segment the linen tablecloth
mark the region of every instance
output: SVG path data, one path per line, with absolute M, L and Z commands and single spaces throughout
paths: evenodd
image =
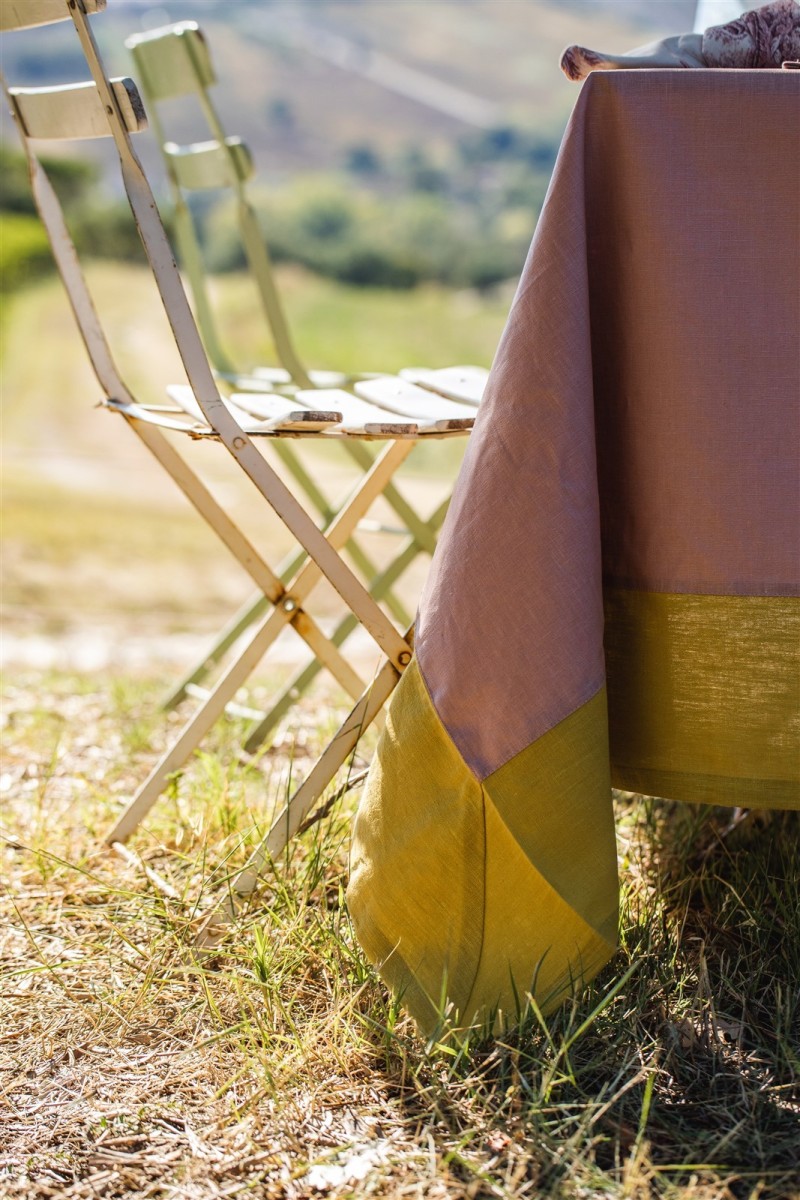
M 529 991 L 548 1009 L 607 962 L 616 946 L 618 884 L 611 786 L 690 802 L 800 808 L 800 74 L 788 71 L 665 71 L 595 74 L 585 83 L 572 116 L 418 613 L 415 657 L 395 693 L 355 824 L 348 900 L 358 938 L 423 1027 L 430 1030 L 448 1004 L 453 1021 L 512 1020 Z

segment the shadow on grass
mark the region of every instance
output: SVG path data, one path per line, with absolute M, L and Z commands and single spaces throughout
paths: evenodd
M 560 1009 L 544 1025 L 530 1014 L 510 1037 L 481 1043 L 450 1061 L 420 1060 L 409 1088 L 406 1058 L 397 1093 L 409 1122 L 441 1128 L 434 1141 L 463 1146 L 449 1166 L 475 1196 L 534 1189 L 537 1197 L 585 1195 L 692 1196 L 693 1200 L 782 1200 L 800 1196 L 800 813 L 754 814 L 736 823 L 731 809 L 700 808 L 639 798 L 622 799 L 621 824 L 630 824 L 630 862 L 621 874 L 624 894 L 621 950 L 578 1002 Z M 633 975 L 578 1038 L 575 1033 L 632 964 Z
M 728 1175 L 731 1195 L 748 1197 L 759 1183 L 762 1195 L 788 1196 L 800 1190 L 800 813 L 749 813 L 738 823 L 730 810 L 695 808 L 665 802 L 649 805 L 650 853 L 646 876 L 661 911 L 659 969 L 652 974 L 654 989 L 643 1032 L 650 1037 L 659 1068 L 647 1130 L 654 1164 L 682 1161 L 715 1164 L 717 1171 Z M 653 944 L 653 930 L 637 926 L 628 931 L 647 948 Z M 669 962 L 674 970 L 663 977 L 663 966 Z

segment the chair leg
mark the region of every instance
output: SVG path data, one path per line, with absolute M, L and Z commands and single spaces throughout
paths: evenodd
M 274 448 L 287 468 L 303 490 L 320 515 L 324 527 L 330 524 L 335 516 L 336 510 L 321 491 L 291 446 L 278 440 Z M 347 543 L 345 548 L 353 563 L 365 579 L 369 579 L 377 575 L 378 567 L 361 546 L 356 539 L 352 537 Z M 405 626 L 410 622 L 410 616 L 400 601 L 390 590 L 385 593 L 384 600 L 395 619 Z M 373 465 L 374 457 L 369 455 L 366 462 L 367 468 Z
M 169 711 L 178 706 L 187 696 L 191 687 L 200 684 L 240 638 L 270 607 L 271 601 L 260 592 L 246 602 L 223 629 L 216 640 L 200 661 L 186 673 L 162 702 L 162 709 Z M 307 556 L 301 552 L 293 555 L 278 566 L 276 571 L 281 583 L 285 585 L 295 575 Z
M 170 777 L 179 770 L 222 714 L 228 702 L 258 664 L 268 648 L 292 617 L 282 609 L 274 609 L 257 627 L 246 647 L 218 682 L 214 689 L 184 726 L 176 740 L 158 762 L 106 837 L 108 843 L 126 841 L 142 821 L 164 790 Z
M 290 709 L 299 695 L 305 692 L 321 669 L 320 663 L 315 659 L 303 668 L 287 683 L 270 710 L 249 732 L 243 747 L 246 754 L 254 754 L 278 723 Z M 371 592 L 376 599 L 382 599 L 384 586 L 389 586 L 396 581 L 422 551 L 413 536 L 398 556 L 371 584 Z M 351 614 L 343 619 L 330 638 L 334 645 L 340 646 L 357 626 L 357 619 Z M 441 527 L 449 505 L 449 498 L 442 502 L 428 520 L 428 525 L 434 536 Z
M 266 563 L 159 429 L 125 416 L 126 421 L 168 473 L 193 506 L 219 537 L 244 569 L 258 585 L 271 605 L 284 604 L 286 613 L 316 656 L 325 658 L 333 674 L 346 690 L 355 697 L 360 694 L 362 685 L 357 674 L 346 660 L 330 647 L 329 641 L 312 619 L 302 612 L 297 595 L 288 596 L 284 584 Z M 351 498 L 343 528 L 348 529 L 357 519 Z M 301 552 L 292 559 L 288 568 L 307 561 L 307 556 Z
M 243 746 L 245 754 L 254 754 L 262 745 L 272 731 L 293 706 L 299 697 L 306 692 L 322 668 L 320 662 L 316 659 L 299 670 L 283 688 L 273 705 L 253 727 L 248 734 Z M 351 615 L 343 619 L 331 635 L 331 642 L 339 648 L 346 639 L 358 626 L 357 618 Z
M 166 712 L 178 706 L 188 695 L 187 689 L 202 682 L 235 643 L 255 621 L 259 620 L 269 605 L 264 596 L 256 595 L 235 615 L 200 661 L 185 674 L 161 703 Z M 437 522 L 435 513 L 430 519 L 420 518 L 392 483 L 383 490 L 384 497 L 410 530 L 416 546 L 415 555 L 425 550 L 432 556 L 441 522 Z M 252 753 L 262 742 L 290 705 L 283 702 L 289 689 L 303 693 L 320 669 L 319 664 L 311 664 L 302 673 L 303 679 L 299 676 L 291 683 L 265 719 L 265 723 L 252 731 L 245 746 L 246 751 Z M 335 514 L 326 505 L 325 499 L 315 488 L 303 466 L 298 467 L 296 458 L 288 446 L 279 445 L 276 449 L 327 522 Z M 362 443 L 346 441 L 344 446 L 350 457 L 363 469 L 368 469 L 374 462 L 374 456 Z M 278 574 L 284 583 L 294 575 L 304 555 L 295 555 L 289 564 L 278 568 Z M 411 617 L 395 597 L 392 612 L 401 623 L 410 625 Z M 370 561 L 363 558 L 355 563 L 367 578 L 376 572 Z M 386 602 L 391 604 L 391 592 L 385 595 Z M 351 553 L 355 543 L 349 541 L 348 549 Z M 446 512 L 446 503 L 437 512 Z M 384 599 L 384 592 L 375 598 Z
M 289 585 L 279 606 L 262 621 L 239 656 L 223 675 L 212 692 L 180 733 L 175 743 L 162 757 L 108 835 L 107 842 L 123 842 L 130 836 L 161 794 L 170 776 L 180 769 L 224 710 L 225 706 L 252 671 L 289 621 L 309 644 L 317 659 L 336 674 L 343 663 L 349 672 L 345 685 L 349 689 L 358 677 L 330 640 L 321 633 L 303 608 L 304 602 L 325 573 L 315 560 L 307 558 L 296 577 Z M 359 484 L 328 530 L 328 545 L 334 553 L 345 544 L 356 525 L 395 469 L 395 460 L 408 454 L 408 446 L 395 442 L 377 461 L 375 467 Z M 392 628 L 394 635 L 404 648 L 403 657 L 410 656 L 405 640 Z M 162 448 L 156 439 L 155 444 L 160 453 Z
M 268 832 L 251 854 L 244 867 L 232 881 L 232 891 L 241 897 L 248 895 L 255 889 L 264 866 L 284 850 L 324 790 L 355 747 L 359 739 L 381 710 L 401 677 L 390 662 L 385 662 L 375 679 L 345 720 L 307 777 L 274 820 Z
M 192 685 L 199 685 L 254 622 L 260 619 L 270 606 L 271 601 L 260 592 L 246 602 L 219 634 L 217 639 L 199 662 L 187 672 L 162 702 L 162 707 L 166 712 L 176 707 L 186 698 Z M 283 585 L 293 578 L 307 557 L 302 551 L 290 556 L 276 568 L 276 574 Z
M 384 489 L 383 497 L 401 520 L 422 549 L 433 555 L 436 544 L 435 532 L 429 528 L 429 523 L 420 516 L 391 481 Z M 351 457 L 364 469 L 368 469 L 372 459 L 370 452 L 364 444 L 356 441 L 347 441 L 346 446 Z

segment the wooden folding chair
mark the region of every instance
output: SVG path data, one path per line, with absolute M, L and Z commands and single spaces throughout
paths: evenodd
M 292 392 L 303 406 L 318 407 L 319 398 L 306 389 L 355 388 L 373 376 L 308 370 L 295 349 L 268 253 L 246 186 L 254 171 L 253 157 L 242 139 L 227 135 L 209 90 L 217 81 L 207 38 L 194 21 L 184 21 L 130 37 L 125 44 L 131 52 L 147 105 L 150 122 L 161 149 L 172 194 L 175 237 L 179 257 L 189 282 L 198 325 L 217 378 L 236 390 Z M 232 216 L 244 256 L 280 366 L 242 369 L 225 344 L 207 282 L 207 271 L 191 205 L 192 196 L 211 190 L 232 196 Z M 346 547 L 348 556 L 372 591 L 404 626 L 412 620 L 387 580 L 397 578 L 423 553 L 432 554 L 447 505 L 442 503 L 431 517 L 422 518 L 392 480 L 383 490 L 383 498 L 401 524 L 377 529 L 405 539 L 389 571 L 380 573 L 355 538 Z M 201 684 L 239 636 L 266 611 L 260 593 L 247 604 L 165 701 L 172 708 L 188 694 L 202 696 Z M 252 753 L 275 728 L 297 695 L 308 689 L 321 665 L 314 659 L 298 670 L 268 710 L 249 730 L 243 748 Z M 476 407 L 488 374 L 483 368 L 463 367 L 435 372 L 406 372 L 415 379 L 422 378 L 453 401 Z M 332 519 L 339 505 L 325 496 L 295 447 L 285 439 L 276 441 L 274 450 L 326 524 Z M 169 136 L 165 115 L 176 98 L 191 100 L 202 141 L 176 143 Z M 363 471 L 369 471 L 374 456 L 362 442 L 344 439 L 341 449 Z M 341 645 L 355 628 L 351 617 L 344 617 L 333 633 L 334 644 Z M 416 387 L 402 385 L 406 400 L 420 399 Z M 339 408 L 342 397 L 330 395 L 323 406 Z M 427 411 L 428 396 L 421 395 L 422 411 Z
M 130 140 L 146 124 L 142 103 L 132 79 L 108 79 L 87 15 L 105 8 L 105 0 L 4 0 L 0 8 L 0 30 L 31 27 L 71 18 L 90 70 L 92 82 L 33 88 L 3 86 L 28 160 L 35 201 L 102 393 L 104 407 L 131 428 L 256 583 L 269 608 L 239 645 L 232 662 L 141 787 L 107 837 L 112 845 L 124 842 L 157 800 L 172 773 L 181 767 L 281 631 L 290 626 L 357 702 L 337 733 L 233 883 L 234 892 L 251 892 L 265 859 L 282 849 L 381 709 L 411 658 L 411 632 L 401 632 L 339 554 L 359 521 L 419 439 L 462 436 L 472 427 L 474 411 L 430 394 L 430 406 L 422 420 L 398 412 L 404 401 L 384 407 L 341 391 L 338 409 L 301 407 L 294 398 L 275 395 L 220 397 L 146 176 Z M 136 398 L 120 376 L 87 286 L 57 198 L 38 156 L 39 141 L 85 139 L 105 136 L 114 138 L 123 182 L 159 295 L 186 372 L 189 385 L 169 389 L 177 402 L 169 412 L 163 404 L 149 405 Z M 275 440 L 282 437 L 379 440 L 387 444 L 323 533 L 255 445 L 255 439 Z M 303 558 L 293 578 L 284 584 L 174 446 L 172 434 L 190 444 L 196 440 L 218 442 L 294 537 Z M 370 635 L 382 653 L 381 666 L 367 688 L 332 639 L 326 636 L 305 608 L 311 592 L 323 578 L 333 586 L 354 622 Z

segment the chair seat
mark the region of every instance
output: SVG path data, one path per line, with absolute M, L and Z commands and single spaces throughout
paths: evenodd
M 451 415 L 452 403 L 422 389 L 413 389 L 422 396 L 416 400 L 420 409 L 425 408 L 424 420 L 405 417 L 339 389 L 314 389 L 297 392 L 291 397 L 268 393 L 240 393 L 220 398 L 245 432 L 256 435 L 273 434 L 320 433 L 381 439 L 416 438 L 422 436 L 467 433 L 474 423 L 474 414 L 455 416 Z M 213 433 L 189 385 L 169 385 L 167 393 L 182 412 L 193 418 L 198 424 L 185 428 L 199 437 Z M 150 408 L 151 418 L 157 421 L 163 410 Z M 175 428 L 173 418 L 165 417 L 168 427 Z
M 475 419 L 475 406 L 454 401 L 398 377 L 382 377 L 377 379 L 358 383 L 354 388 L 356 395 L 389 411 L 406 417 L 419 418 L 425 422 L 432 420 L 441 421 L 451 419 Z
M 482 399 L 489 373 L 487 369 L 475 366 L 457 366 L 433 370 L 424 368 L 404 368 L 399 373 L 400 378 L 437 393 L 444 397 L 466 404 L 471 404 L 477 407 Z
M 246 390 L 250 390 L 250 386 L 263 387 L 264 383 L 276 387 L 293 387 L 293 381 L 289 371 L 281 367 L 256 367 L 246 376 L 237 376 L 237 387 L 241 386 Z M 360 380 L 374 377 L 378 374 L 373 372 L 352 374 L 333 370 L 313 369 L 308 371 L 308 377 L 315 388 L 330 388 L 347 387 Z
M 260 413 L 254 413 L 236 403 L 239 397 L 219 397 L 245 432 L 256 434 L 263 433 L 298 432 L 317 433 L 339 426 L 343 415 L 338 411 L 300 405 L 291 399 L 276 395 L 264 396 Z M 184 413 L 195 418 L 202 426 L 196 432 L 212 432 L 191 388 L 187 385 L 171 385 L 166 388 L 168 394 Z

